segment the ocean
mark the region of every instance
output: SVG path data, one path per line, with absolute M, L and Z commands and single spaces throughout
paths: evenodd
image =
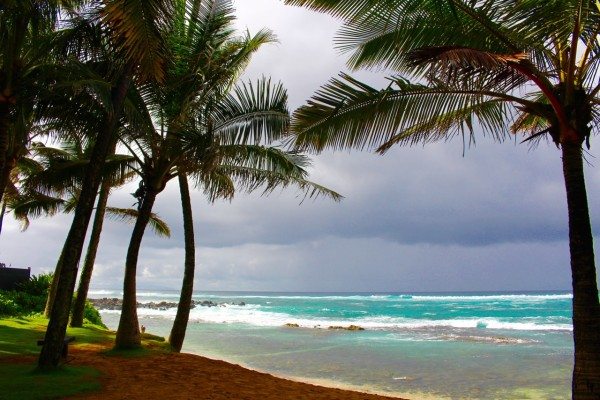
M 573 361 L 571 310 L 572 295 L 567 292 L 489 293 L 417 293 L 411 294 L 317 293 L 196 292 L 193 300 L 211 302 L 217 306 L 197 306 L 192 310 L 183 351 L 231 362 L 276 375 L 324 385 L 406 397 L 412 399 L 565 399 L 570 398 L 570 384 Z M 140 322 L 152 333 L 168 336 L 175 313 L 175 308 L 159 309 L 138 308 Z M 178 301 L 178 293 L 173 291 L 140 292 L 137 297 L 139 302 Z M 120 312 L 104 310 L 100 314 L 110 329 L 116 329 Z M 120 297 L 121 291 L 96 291 L 89 294 L 91 298 Z M 359 326 L 365 330 L 349 331 L 329 327 L 347 327 L 351 325 Z

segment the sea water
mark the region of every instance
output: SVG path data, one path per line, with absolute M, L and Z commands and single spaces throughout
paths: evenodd
M 280 376 L 379 393 L 400 395 L 413 399 L 569 399 L 573 352 L 571 310 L 572 295 L 566 292 L 516 293 L 347 294 L 301 293 L 197 292 L 193 298 L 198 301 L 210 301 L 220 305 L 215 307 L 197 306 L 192 310 L 183 350 L 236 363 Z M 176 309 L 158 310 L 138 308 L 139 320 L 150 332 L 168 336 Z M 138 292 L 138 302 L 178 301 L 178 292 Z M 101 311 L 105 324 L 114 329 L 118 324 L 119 311 Z M 90 297 L 120 297 L 119 291 L 96 291 Z M 362 326 L 362 331 L 331 330 L 329 326 Z M 295 323 L 299 327 L 285 327 Z

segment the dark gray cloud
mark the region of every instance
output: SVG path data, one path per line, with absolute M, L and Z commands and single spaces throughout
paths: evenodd
M 299 206 L 301 197 L 292 189 L 263 198 L 257 195 L 240 195 L 231 203 L 208 204 L 200 192 L 193 193 L 198 265 L 196 288 L 203 290 L 400 291 L 565 289 L 570 286 L 567 238 L 567 214 L 559 150 L 544 143 L 535 151 L 511 141 L 499 144 L 483 138 L 463 156 L 461 140 L 411 148 L 396 148 L 384 156 L 355 152 L 326 153 L 316 157 L 310 178 L 347 196 L 339 205 L 327 199 L 307 200 Z M 292 108 L 301 105 L 317 88 L 344 68 L 344 59 L 332 49 L 337 23 L 329 17 L 284 5 L 276 0 L 237 1 L 240 26 L 254 32 L 266 25 L 275 31 L 281 41 L 258 54 L 245 78 L 269 75 L 286 83 Z M 160 197 L 154 210 L 171 225 L 173 236 L 169 239 L 158 238 L 149 231 L 142 244 L 138 274 L 139 288 L 178 288 L 183 266 L 183 237 L 177 185 L 173 182 Z M 33 221 L 30 229 L 22 234 L 8 215 L 0 240 L 0 260 L 18 266 L 32 266 L 34 273 L 52 270 L 71 220 L 70 215 Z M 105 228 L 94 276 L 94 288 L 121 287 L 125 255 L 132 226 L 109 220 Z M 586 170 L 592 220 L 598 242 L 600 219 L 600 170 L 596 165 L 597 149 L 593 147 Z M 122 207 L 132 206 L 135 184 L 113 194 L 109 203 Z M 360 73 L 375 86 L 385 85 L 382 74 Z

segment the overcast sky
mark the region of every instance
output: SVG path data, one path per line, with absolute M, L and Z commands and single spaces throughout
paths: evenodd
M 197 250 L 196 290 L 341 291 L 394 292 L 570 289 L 570 279 L 565 192 L 562 179 L 560 152 L 548 143 L 533 150 L 512 140 L 499 144 L 479 136 L 476 146 L 463 155 L 461 140 L 410 148 L 396 148 L 384 156 L 355 152 L 326 153 L 314 158 L 311 179 L 340 192 L 346 197 L 340 204 L 324 199 L 300 203 L 299 193 L 292 189 L 263 198 L 257 195 L 239 196 L 232 202 L 208 203 L 199 192 L 193 194 Z M 283 5 L 277 0 L 237 0 L 238 27 L 255 32 L 264 26 L 274 31 L 280 42 L 258 52 L 247 72 L 248 78 L 266 75 L 283 82 L 289 91 L 291 110 L 304 103 L 322 84 L 345 68 L 345 56 L 334 50 L 333 37 L 340 24 L 330 17 Z M 183 236 L 177 185 L 174 181 L 160 197 L 154 210 L 169 223 L 174 233 L 170 239 L 161 239 L 148 232 L 143 242 L 138 269 L 139 289 L 178 289 L 183 267 Z M 15 267 L 31 266 L 33 274 L 52 271 L 72 217 L 63 216 L 33 221 L 28 231 L 20 233 L 18 224 L 8 215 L 0 239 L 0 260 Z M 110 220 L 105 225 L 91 288 L 121 288 L 125 255 L 132 226 Z M 597 254 L 600 219 L 600 164 L 597 138 L 593 138 L 586 175 Z M 114 193 L 109 202 L 113 206 L 130 207 L 134 202 L 131 188 Z M 384 74 L 360 73 L 360 77 L 379 87 L 385 85 Z

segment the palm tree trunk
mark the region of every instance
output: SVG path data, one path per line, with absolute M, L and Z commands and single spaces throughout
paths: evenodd
M 2 101 L 0 104 L 0 177 L 2 177 L 2 181 L 0 181 L 0 201 L 2 201 L 5 189 L 8 181 L 3 179 L 7 174 L 7 157 L 9 145 L 9 136 L 10 114 L 10 109 L 7 101 Z M 10 174 L 9 170 L 8 174 Z
M 131 81 L 133 66 L 128 66 L 111 93 L 112 110 L 108 113 L 104 127 L 97 137 L 80 193 L 72 224 L 64 244 L 61 257 L 55 273 L 59 276 L 55 298 L 51 309 L 50 318 L 44 339 L 44 343 L 38 361 L 38 369 L 52 369 L 58 367 L 60 360 L 64 339 L 68 322 L 78 267 L 84 243 L 86 233 L 94 206 L 95 200 L 102 177 L 102 168 L 110 150 L 116 144 L 118 123 L 122 112 L 124 100 Z
M 563 170 L 567 195 L 569 222 L 569 238 L 573 291 L 573 328 L 575 355 L 572 385 L 572 398 L 578 400 L 600 398 L 600 311 L 593 246 L 593 239 L 590 222 L 584 176 L 581 143 L 562 143 L 562 150 Z
M 178 176 L 183 217 L 185 248 L 184 275 L 177 312 L 169 338 L 171 350 L 175 352 L 180 352 L 183 344 L 187 327 L 192 300 L 195 268 L 195 247 L 191 201 L 186 172 L 179 172 Z
M 80 277 L 72 313 L 70 325 L 73 327 L 81 327 L 83 323 L 85 305 L 93 270 L 103 225 L 107 202 L 110 192 L 111 184 L 110 179 L 105 178 L 102 183 L 96 208 L 92 230 L 84 263 Z
M 129 349 L 141 347 L 141 340 L 137 312 L 136 275 L 137 265 L 140 248 L 145 229 L 148 223 L 157 194 L 157 191 L 153 188 L 148 188 L 139 211 L 130 241 L 126 258 L 125 272 L 123 288 L 123 296 L 122 309 L 116 336 L 115 349 Z
M 63 252 L 62 250 L 53 275 L 53 278 L 49 289 L 45 307 L 44 314 L 45 318 L 50 318 L 52 308 L 55 299 L 60 277 L 60 272 L 62 264 Z
M 3 222 L 6 212 L 6 203 L 4 202 L 2 202 L 2 206 L 0 212 L 0 235 L 2 231 Z

